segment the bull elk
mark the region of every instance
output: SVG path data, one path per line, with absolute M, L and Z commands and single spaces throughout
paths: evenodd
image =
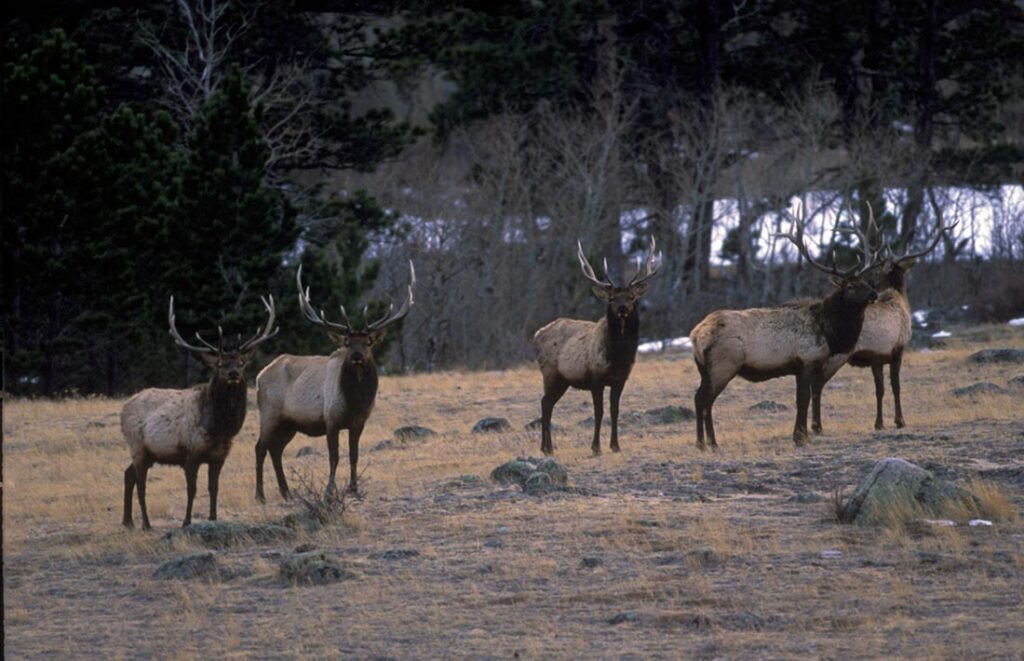
M 263 469 L 266 454 L 270 454 L 282 498 L 288 499 L 290 495 L 282 464 L 283 451 L 297 432 L 314 437 L 326 435 L 329 454 L 329 473 L 328 492 L 335 489 L 335 475 L 339 459 L 339 435 L 341 430 L 348 430 L 350 472 L 349 491 L 356 492 L 358 452 L 360 436 L 373 408 L 378 387 L 378 372 L 372 348 L 382 340 L 388 327 L 403 318 L 413 305 L 414 269 L 410 261 L 410 281 L 405 302 L 396 313 L 392 304 L 383 317 L 357 330 L 350 321 L 344 307 L 340 307 L 343 323 L 327 321 L 311 304 L 308 289 L 303 289 L 300 265 L 296 277 L 300 307 L 307 321 L 324 329 L 339 347 L 330 356 L 306 356 L 280 355 L 257 375 L 257 400 L 260 417 L 260 433 L 256 448 L 256 499 L 264 502 Z
M 608 274 L 607 261 L 605 261 L 605 281 L 597 278 L 578 241 L 577 255 L 583 275 L 592 283 L 592 291 L 599 300 L 607 302 L 606 315 L 597 322 L 563 318 L 557 319 L 538 330 L 532 338 L 543 378 L 544 392 L 542 400 L 542 453 L 553 454 L 550 426 L 553 408 L 569 387 L 591 391 L 594 408 L 594 431 L 592 449 L 595 456 L 600 454 L 600 432 L 603 416 L 603 395 L 605 386 L 610 388 L 611 428 L 610 448 L 614 453 L 619 451 L 617 422 L 621 395 L 634 363 L 639 339 L 639 320 L 638 301 L 645 291 L 649 280 L 660 268 L 660 255 L 656 256 L 656 244 L 653 237 L 645 268 L 638 268 L 632 279 L 624 286 L 615 285 Z
M 883 429 L 884 365 L 890 366 L 890 381 L 894 402 L 894 424 L 898 429 L 905 426 L 900 397 L 900 370 L 904 351 L 911 338 L 911 309 L 907 295 L 906 274 L 918 259 L 930 253 L 936 248 L 943 233 L 953 229 L 955 225 L 945 228 L 940 214 L 934 236 L 928 240 L 925 249 L 914 253 L 907 251 L 898 256 L 892 254 L 891 246 L 884 244 L 886 255 L 879 267 L 880 294 L 877 303 L 867 308 L 862 330 L 855 347 L 848 361 L 830 361 L 812 385 L 812 431 L 821 433 L 821 394 L 825 385 L 845 363 L 861 368 L 871 367 L 874 379 L 876 400 L 875 429 Z M 869 224 L 874 226 L 874 218 L 869 206 Z
M 187 485 L 187 504 L 183 526 L 190 525 L 200 464 L 207 464 L 210 505 L 209 520 L 216 520 L 219 475 L 234 438 L 243 424 L 246 412 L 246 393 L 245 365 L 258 345 L 277 334 L 278 329 L 273 329 L 275 314 L 273 298 L 262 300 L 269 316 L 265 327 L 244 343 L 240 340 L 226 347 L 222 329 L 216 346 L 195 334 L 202 346 L 190 344 L 183 339 L 176 328 L 173 297 L 171 296 L 168 315 L 170 332 L 177 344 L 198 356 L 214 370 L 210 382 L 188 389 L 145 389 L 125 402 L 121 414 L 121 428 L 133 461 L 125 470 L 123 526 L 133 527 L 132 506 L 133 489 L 137 489 L 143 529 L 151 528 L 145 500 L 147 472 L 154 463 L 180 466 L 184 469 Z
M 829 360 L 844 362 L 856 344 L 864 322 L 866 308 L 877 299 L 877 291 L 861 277 L 878 265 L 862 232 L 853 229 L 862 243 L 863 255 L 859 264 L 844 271 L 822 265 L 810 255 L 803 238 L 803 217 L 793 218 L 789 232 L 781 236 L 789 239 L 812 267 L 828 274 L 836 289 L 824 298 L 784 305 L 780 307 L 714 311 L 698 323 L 690 333 L 694 357 L 701 379 L 695 398 L 697 447 L 705 450 L 705 430 L 709 444 L 717 449 L 712 413 L 713 403 L 729 382 L 737 375 L 749 381 L 757 382 L 788 375 L 796 376 L 797 396 L 797 416 L 792 438 L 799 447 L 807 440 L 807 412 L 813 380 L 819 377 Z

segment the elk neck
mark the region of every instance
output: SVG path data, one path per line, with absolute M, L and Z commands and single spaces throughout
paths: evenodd
M 378 385 L 378 377 L 377 366 L 371 357 L 367 356 L 363 363 L 357 365 L 346 361 L 342 365 L 339 386 L 345 402 L 347 410 L 351 412 L 367 410 L 373 406 Z
M 844 303 L 841 290 L 836 290 L 817 303 L 811 306 L 811 312 L 815 317 L 832 354 L 843 354 L 852 351 L 856 344 L 862 329 L 867 303 L 859 304 Z
M 906 296 L 906 272 L 898 266 L 891 269 L 884 279 L 884 285 L 879 291 L 883 288 L 890 288 L 905 296 Z
M 222 442 L 231 440 L 241 428 L 245 418 L 247 402 L 247 387 L 244 379 L 234 384 L 230 384 L 215 373 L 210 382 L 202 389 L 200 397 L 200 418 L 202 427 L 206 430 L 210 438 Z
M 631 365 L 635 360 L 635 356 L 639 340 L 639 315 L 636 306 L 624 319 L 619 317 L 614 311 L 612 306 L 608 306 L 605 319 L 607 328 L 606 335 L 606 358 L 610 364 L 626 364 Z

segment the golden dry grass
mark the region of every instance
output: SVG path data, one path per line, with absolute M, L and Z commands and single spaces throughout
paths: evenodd
M 950 394 L 951 388 L 984 380 L 1003 385 L 1023 367 L 967 364 L 966 355 L 984 346 L 1024 347 L 1024 335 L 996 327 L 977 329 L 940 351 L 909 353 L 902 371 L 906 430 L 873 432 L 874 400 L 870 370 L 843 369 L 825 391 L 825 433 L 804 450 L 792 445 L 793 379 L 754 384 L 734 380 L 715 406 L 721 453 L 705 454 L 695 448 L 693 425 L 624 425 L 621 453 L 590 457 L 590 429 L 576 424 L 591 414 L 590 394 L 570 391 L 555 410 L 557 456 L 579 492 L 535 497 L 489 482 L 489 471 L 509 458 L 538 453 L 539 437 L 519 430 L 539 414 L 540 378 L 532 365 L 501 372 L 384 376 L 376 409 L 363 436 L 364 498 L 345 516 L 345 523 L 285 544 L 248 545 L 217 552 L 219 559 L 250 568 L 252 575 L 218 583 L 167 581 L 152 578 L 157 565 L 200 546 L 161 537 L 179 524 L 184 512 L 184 477 L 179 468 L 157 467 L 150 472 L 148 498 L 154 533 L 120 529 L 122 474 L 129 458 L 118 428 L 119 400 L 6 401 L 4 519 L 6 648 L 8 657 L 509 657 L 660 657 L 1018 656 L 1024 644 L 1019 611 L 1024 582 L 1021 474 L 1024 469 L 1024 417 L 1018 392 L 963 400 Z M 920 530 L 839 526 L 830 521 L 828 495 L 837 487 L 851 488 L 874 460 L 894 454 L 967 480 L 997 521 L 995 527 Z M 296 508 L 280 501 L 268 464 L 266 506 L 253 501 L 256 415 L 252 410 L 221 476 L 220 518 L 250 522 L 275 521 Z M 641 359 L 623 397 L 623 413 L 671 404 L 690 406 L 698 378 L 689 357 Z M 356 565 L 359 579 L 321 587 L 284 588 L 275 580 L 278 558 L 304 542 Z M 286 452 L 286 470 L 308 467 L 324 478 L 327 464 L 324 440 L 298 436 Z M 369 449 L 407 423 L 425 425 L 440 433 L 424 442 L 375 452 Z M 473 422 L 486 415 L 506 416 L 516 431 L 491 435 L 469 434 Z M 785 403 L 791 410 L 770 415 L 747 410 L 763 398 Z M 387 549 L 414 549 L 420 555 L 398 560 L 382 559 Z M 203 470 L 196 510 L 201 521 L 208 507 Z M 480 477 L 479 486 L 452 486 L 449 482 L 462 474 Z M 318 449 L 314 456 L 294 456 L 305 445 Z M 886 424 L 892 427 L 891 397 L 886 395 Z

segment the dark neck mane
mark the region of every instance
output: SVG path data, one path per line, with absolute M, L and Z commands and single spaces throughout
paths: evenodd
M 348 414 L 355 414 L 367 411 L 373 406 L 378 386 L 378 378 L 377 367 L 371 358 L 359 366 L 344 362 L 341 369 L 340 386 Z
M 844 304 L 841 290 L 836 290 L 818 303 L 812 305 L 811 311 L 817 320 L 832 354 L 843 354 L 852 351 L 855 346 L 861 332 L 867 303 L 861 304 Z
M 233 385 L 219 379 L 216 372 L 210 382 L 202 387 L 200 397 L 200 423 L 214 442 L 229 442 L 240 430 L 245 419 L 247 394 L 245 380 Z
M 626 318 L 624 325 L 609 305 L 606 315 L 607 329 L 606 356 L 610 364 L 633 365 L 639 341 L 639 316 L 636 306 Z

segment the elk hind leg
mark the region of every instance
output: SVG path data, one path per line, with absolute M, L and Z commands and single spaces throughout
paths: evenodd
M 811 375 L 805 372 L 801 372 L 796 375 L 797 394 L 796 392 L 797 416 L 793 434 L 793 440 L 797 446 L 803 446 L 806 442 L 808 438 L 807 425 L 807 417 L 811 394 Z
M 148 470 L 151 464 L 148 458 L 144 457 L 133 462 L 136 481 L 136 487 L 142 518 L 142 527 L 145 531 L 151 529 L 146 503 L 146 481 Z
M 363 430 L 363 426 L 351 428 L 349 431 L 349 448 L 350 476 L 349 485 L 347 490 L 351 493 L 358 493 L 357 488 L 357 470 L 359 446 L 359 441 Z
M 903 352 L 902 348 L 894 352 L 890 367 L 890 382 L 894 398 L 895 416 L 894 423 L 897 428 L 903 428 L 905 424 L 902 412 L 900 393 L 900 371 Z
M 871 366 L 875 386 L 876 406 L 876 417 L 874 427 L 877 431 L 884 428 L 883 411 L 884 387 L 883 365 L 873 365 Z
M 132 512 L 132 501 L 136 483 L 136 476 L 134 464 L 129 464 L 124 473 L 124 491 L 123 526 L 129 528 L 133 528 L 134 524 Z
M 568 383 L 560 379 L 545 380 L 544 388 L 545 392 L 542 401 L 542 439 L 541 450 L 545 455 L 549 455 L 553 454 L 553 446 L 551 438 L 551 418 L 554 407 L 564 394 L 568 388 Z
M 197 483 L 199 463 L 195 461 L 190 460 L 185 463 L 184 469 L 186 477 L 187 491 L 187 499 L 186 512 L 182 527 L 185 527 L 191 524 L 193 506 L 197 490 Z
M 600 431 L 603 418 L 603 398 L 604 388 L 601 386 L 591 390 L 594 409 L 594 428 L 592 446 L 592 452 L 595 457 L 601 454 L 600 441 Z
M 620 398 L 625 384 L 621 383 L 612 386 L 610 390 L 611 433 L 610 449 L 614 452 L 620 452 L 618 440 L 618 419 Z

